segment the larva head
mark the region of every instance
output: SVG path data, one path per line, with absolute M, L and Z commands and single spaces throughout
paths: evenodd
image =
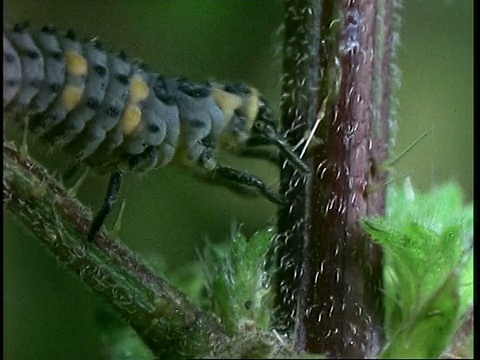
M 274 115 L 272 109 L 264 97 L 260 94 L 258 90 L 240 83 L 227 83 L 223 84 L 214 84 L 214 88 L 213 95 L 216 102 L 221 108 L 225 116 L 226 122 L 221 138 L 222 148 L 231 149 L 235 149 L 239 147 L 250 147 L 264 145 L 274 145 L 282 152 L 289 162 L 299 170 L 303 172 L 309 172 L 309 168 L 291 149 L 287 141 L 283 135 L 279 130 L 279 125 L 278 121 Z

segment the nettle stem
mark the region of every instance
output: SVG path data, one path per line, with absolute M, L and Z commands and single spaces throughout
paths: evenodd
M 398 0 L 339 1 L 335 0 L 285 0 L 285 26 L 283 100 L 283 125 L 292 144 L 299 144 L 299 149 L 303 149 L 312 173 L 306 177 L 285 165 L 281 175 L 281 191 L 287 195 L 291 204 L 280 209 L 278 222 L 279 234 L 279 327 L 294 331 L 298 350 L 328 354 L 335 357 L 371 357 L 377 355 L 383 345 L 382 250 L 368 238 L 360 227 L 359 220 L 364 217 L 385 214 L 386 168 L 392 125 L 392 91 L 395 67 L 391 64 L 398 36 Z
M 213 346 L 227 342 L 229 338 L 224 328 L 214 316 L 199 309 L 181 292 L 169 284 L 167 280 L 156 274 L 122 243 L 109 240 L 103 234 L 99 235 L 94 243 L 87 243 L 86 236 L 90 223 L 90 212 L 37 163 L 18 152 L 14 145 L 4 142 L 3 152 L 4 156 L 3 197 L 4 207 L 47 247 L 52 255 L 63 265 L 76 275 L 109 305 L 120 316 L 130 325 L 158 358 L 183 359 L 208 352 Z

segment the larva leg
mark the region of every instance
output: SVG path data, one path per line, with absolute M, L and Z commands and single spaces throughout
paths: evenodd
M 217 164 L 213 170 L 215 176 L 219 177 L 223 179 L 254 188 L 267 199 L 272 202 L 278 205 L 282 205 L 285 202 L 282 196 L 278 194 L 273 191 L 260 179 L 251 174 L 237 170 L 233 168 L 223 165 Z
M 87 238 L 88 242 L 92 242 L 97 235 L 107 216 L 113 207 L 117 199 L 118 194 L 120 189 L 121 183 L 123 176 L 123 172 L 118 170 L 111 174 L 109 182 L 107 189 L 107 193 L 102 206 L 95 216 L 92 222 Z

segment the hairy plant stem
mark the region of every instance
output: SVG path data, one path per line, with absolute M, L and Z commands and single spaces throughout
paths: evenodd
M 3 196 L 4 207 L 40 240 L 60 263 L 73 272 L 119 314 L 123 319 L 127 321 L 158 358 L 181 359 L 206 353 L 215 345 L 221 344 L 229 340 L 225 330 L 214 317 L 201 311 L 180 292 L 150 269 L 123 244 L 111 241 L 101 234 L 95 243 L 86 243 L 86 236 L 90 223 L 91 213 L 67 192 L 57 181 L 47 174 L 46 170 L 27 157 L 22 156 L 13 145 L 4 143 L 4 159 Z
M 382 252 L 362 231 L 358 220 L 366 216 L 383 215 L 385 210 L 386 165 L 392 126 L 391 96 L 394 70 L 392 63 L 397 37 L 398 20 L 397 16 L 398 0 L 285 0 L 285 28 L 282 120 L 290 141 L 306 154 L 311 171 L 307 177 L 286 166 L 281 171 L 281 190 L 289 200 L 289 205 L 280 209 L 278 218 L 279 240 L 278 254 L 279 264 L 278 284 L 279 326 L 291 331 L 294 324 L 297 350 L 326 354 L 336 357 L 371 357 L 377 355 L 383 345 Z

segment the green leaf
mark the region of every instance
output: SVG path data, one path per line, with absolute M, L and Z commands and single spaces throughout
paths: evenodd
M 383 356 L 417 357 L 426 356 L 431 357 L 446 347 L 446 342 L 457 326 L 460 319 L 473 304 L 473 205 L 463 205 L 461 189 L 452 183 L 435 189 L 427 194 L 416 194 L 408 181 L 403 189 L 389 189 L 388 198 L 387 217 L 365 219 L 363 223 L 366 232 L 375 240 L 383 245 L 385 254 L 384 287 L 386 315 L 385 328 L 389 344 Z M 432 341 L 441 344 L 439 349 L 429 343 Z
M 393 337 L 380 356 L 380 358 L 437 358 L 447 346 L 456 326 L 459 307 L 459 298 L 458 293 L 459 279 L 457 271 L 453 271 L 445 280 L 441 287 L 433 293 L 433 296 L 424 303 L 402 327 Z
M 272 297 L 270 279 L 272 272 L 267 263 L 267 254 L 271 247 L 275 234 L 269 229 L 255 234 L 248 240 L 240 233 L 234 234 L 227 250 L 211 244 L 207 246 L 204 255 L 205 270 L 210 298 L 212 299 L 214 310 L 231 333 L 236 333 L 251 329 L 265 330 L 269 329 L 272 312 Z

